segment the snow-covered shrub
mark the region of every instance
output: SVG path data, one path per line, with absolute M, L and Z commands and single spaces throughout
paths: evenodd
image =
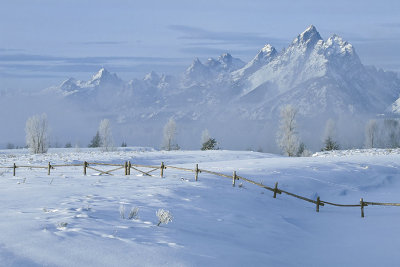
M 129 220 L 134 219 L 138 219 L 138 214 L 139 208 L 137 207 L 132 207 L 130 211 L 128 217 Z M 121 204 L 119 209 L 120 217 L 121 219 L 125 219 L 126 218 L 125 215 L 125 205 Z
M 167 224 L 172 221 L 172 214 L 168 211 L 163 209 L 159 209 L 156 213 L 156 214 L 159 219 L 159 221 L 157 225 L 158 226 L 162 223 Z
M 57 223 L 57 228 L 66 228 L 68 224 L 67 222 L 61 222 Z
M 135 208 L 131 208 L 128 218 L 129 220 L 134 219 L 138 219 L 138 214 L 139 208 L 137 207 L 133 207 Z
M 122 206 L 121 204 L 119 210 L 120 216 L 121 219 L 125 219 L 125 207 L 122 203 Z

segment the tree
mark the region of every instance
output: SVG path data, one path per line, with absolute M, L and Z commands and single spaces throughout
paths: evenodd
M 202 145 L 210 139 L 210 135 L 208 129 L 206 129 L 202 131 L 201 139 L 201 143 Z
M 121 147 L 127 147 L 127 144 L 124 140 L 121 145 Z
M 201 142 L 202 146 L 201 150 L 213 150 L 218 149 L 217 146 L 217 140 L 216 142 L 215 138 L 211 138 L 209 133 L 208 129 L 204 129 L 206 130 L 203 130 L 201 138 Z
M 217 146 L 217 142 L 214 138 L 210 138 L 205 142 L 203 144 L 201 150 L 214 150 L 218 149 Z
M 279 129 L 277 135 L 277 143 L 280 148 L 284 154 L 290 157 L 295 156 L 299 146 L 299 139 L 297 135 L 296 128 L 297 127 L 296 123 L 296 119 L 297 111 L 292 105 L 289 104 L 284 106 L 281 110 L 280 114 Z
M 46 113 L 41 115 L 35 115 L 29 118 L 26 122 L 25 133 L 26 131 L 26 142 L 32 153 L 36 154 L 41 153 L 46 153 L 49 145 L 48 140 L 48 126 L 47 117 Z
M 72 148 L 72 146 L 71 142 L 68 142 L 65 144 L 65 148 Z
M 366 125 L 365 132 L 365 147 L 368 148 L 374 148 L 376 145 L 376 140 L 377 136 L 378 128 L 376 120 L 369 120 Z
M 339 150 L 340 148 L 338 144 L 329 136 L 326 140 L 325 138 L 324 145 L 325 145 L 323 149 L 321 150 L 326 151 Z
M 176 127 L 176 123 L 174 119 L 172 118 L 171 117 L 165 125 L 163 131 L 163 137 L 162 148 L 168 151 L 173 150 L 179 150 L 179 147 L 175 140 L 175 137 L 177 133 Z
M 338 150 L 340 147 L 336 140 L 335 142 L 336 131 L 336 127 L 335 123 L 332 119 L 328 119 L 325 126 L 324 137 L 324 148 L 321 150 L 325 151 Z
M 88 147 L 93 148 L 100 147 L 101 143 L 101 139 L 100 136 L 99 131 L 97 131 L 95 136 L 92 139 L 89 145 L 88 146 Z
M 301 142 L 298 148 L 298 150 L 296 156 L 299 157 L 308 157 L 312 155 L 312 152 L 311 151 L 307 149 L 306 145 L 302 142 Z
M 385 119 L 383 123 L 382 135 L 383 135 L 385 140 L 384 145 L 384 146 L 392 148 L 395 148 L 399 147 L 400 143 L 400 124 L 398 119 Z
M 113 141 L 111 129 L 110 122 L 108 119 L 105 119 L 101 120 L 98 131 L 100 138 L 100 142 L 101 150 L 104 152 L 113 151 L 114 149 L 114 143 Z
M 6 149 L 15 149 L 15 145 L 12 143 L 8 143 L 7 142 Z

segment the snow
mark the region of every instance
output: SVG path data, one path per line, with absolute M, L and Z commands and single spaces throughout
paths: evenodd
M 88 170 L 88 176 L 83 176 L 81 167 L 62 167 L 53 169 L 49 177 L 46 169 L 30 169 L 18 168 L 14 178 L 11 169 L 0 169 L 0 261 L 3 266 L 185 266 L 357 266 L 396 266 L 400 259 L 397 249 L 400 242 L 399 207 L 365 207 L 365 218 L 360 218 L 360 208 L 321 207 L 319 213 L 315 213 L 315 205 L 284 195 L 272 199 L 272 192 L 239 180 L 233 188 L 232 180 L 203 173 L 199 173 L 199 180 L 195 182 L 193 173 L 179 171 L 168 168 L 164 171 L 165 178 L 161 179 L 157 170 L 152 177 L 143 176 L 132 170 L 131 176 L 124 176 L 122 170 L 116 171 L 114 176 L 99 176 L 94 170 Z M 399 202 L 399 186 L 400 151 L 378 149 L 338 151 L 317 154 L 307 158 L 289 158 L 264 153 L 236 151 L 157 151 L 150 148 L 131 148 L 102 153 L 94 149 L 50 149 L 48 154 L 32 155 L 25 150 L 0 150 L 0 166 L 11 166 L 14 162 L 18 165 L 47 166 L 48 162 L 54 164 L 81 163 L 85 160 L 119 164 L 128 160 L 137 164 L 160 165 L 162 161 L 167 165 L 194 168 L 197 162 L 200 168 L 231 175 L 234 170 L 239 175 L 270 186 L 278 182 L 281 189 L 314 199 L 319 195 L 322 200 L 345 204 L 358 204 L 361 197 L 366 201 L 385 202 Z M 173 221 L 159 226 L 156 212 L 161 209 L 172 213 Z M 132 209 L 138 208 L 138 218 L 130 220 L 120 216 L 121 205 L 127 214 Z

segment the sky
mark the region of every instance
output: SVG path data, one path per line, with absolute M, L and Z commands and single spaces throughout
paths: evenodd
M 196 56 L 203 60 L 227 52 L 247 62 L 266 44 L 270 43 L 279 50 L 287 47 L 294 38 L 311 24 L 315 26 L 325 40 L 335 33 L 352 43 L 364 64 L 373 65 L 386 70 L 400 71 L 400 1 L 396 0 L 370 1 L 371 0 L 301 1 L 232 0 L 228 1 L 217 0 L 191 1 L 178 0 L 160 1 L 94 0 L 0 0 L 0 90 L 38 90 L 59 84 L 70 76 L 87 81 L 101 66 L 117 74 L 125 80 L 142 77 L 148 72 L 153 70 L 160 73 L 177 74 L 183 72 Z

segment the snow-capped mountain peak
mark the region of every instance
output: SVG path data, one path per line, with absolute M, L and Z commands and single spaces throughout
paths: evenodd
M 343 38 L 335 34 L 334 34 L 326 41 L 324 45 L 326 50 L 332 50 L 329 52 L 335 52 L 335 54 L 350 55 L 354 55 L 355 53 L 353 46 L 349 43 L 347 41 L 343 40 Z
M 62 90 L 68 92 L 76 91 L 79 87 L 78 88 L 77 82 L 74 78 L 70 78 L 61 83 L 60 88 Z
M 232 73 L 233 79 L 237 80 L 244 77 L 245 76 L 249 76 L 263 66 L 267 64 L 277 56 L 278 54 L 277 50 L 271 45 L 270 44 L 266 44 L 258 53 L 255 57 L 242 68 Z
M 237 58 L 232 57 L 232 55 L 228 53 L 225 53 L 218 57 L 218 62 L 220 62 L 222 69 L 230 72 L 238 69 L 244 66 L 245 64 L 243 61 Z
M 270 55 L 275 54 L 277 53 L 276 49 L 271 45 L 269 44 L 267 44 L 259 51 L 266 55 Z
M 88 86 L 98 86 L 102 84 L 106 84 L 110 85 L 117 84 L 121 84 L 122 82 L 122 80 L 115 74 L 116 73 L 112 74 L 107 70 L 105 68 L 101 68 L 97 73 L 92 76 L 91 81 L 90 79 L 87 83 Z
M 322 40 L 322 38 L 314 25 L 310 25 L 307 29 L 296 37 L 293 41 L 291 45 L 292 46 L 302 46 L 313 47 L 318 41 Z

